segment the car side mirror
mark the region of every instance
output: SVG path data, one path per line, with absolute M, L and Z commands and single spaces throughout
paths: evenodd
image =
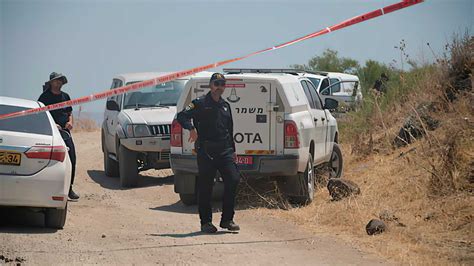
M 108 100 L 106 103 L 106 109 L 112 111 L 120 111 L 120 109 L 117 103 L 113 100 Z
M 324 109 L 327 109 L 332 110 L 337 109 L 337 108 L 339 104 L 340 103 L 336 100 L 330 98 L 326 98 L 325 101 L 324 105 Z

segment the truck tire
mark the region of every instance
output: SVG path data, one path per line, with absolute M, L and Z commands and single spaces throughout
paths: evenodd
M 329 178 L 339 178 L 342 176 L 343 170 L 343 160 L 342 153 L 338 144 L 334 143 L 333 151 L 330 158 L 329 165 Z
M 183 204 L 188 206 L 193 205 L 195 205 L 197 203 L 197 199 L 196 194 L 187 194 L 179 193 L 180 199 Z
M 309 153 L 305 171 L 303 173 L 299 173 L 296 177 L 297 181 L 294 185 L 298 186 L 294 188 L 294 191 L 298 191 L 298 195 L 290 195 L 290 201 L 297 204 L 302 205 L 306 205 L 312 202 L 314 198 L 315 190 L 315 177 L 313 157 Z
M 119 167 L 120 183 L 122 187 L 135 187 L 138 182 L 138 172 L 137 157 L 136 152 L 132 151 L 128 149 L 121 144 L 119 147 Z
M 104 159 L 103 165 L 104 163 L 104 169 L 105 175 L 111 177 L 115 177 L 119 176 L 119 167 L 118 162 L 113 159 L 109 157 L 109 153 L 107 148 L 105 144 L 103 153 Z
M 65 224 L 67 213 L 67 202 L 66 205 L 64 209 L 46 209 L 45 214 L 45 226 L 49 228 L 58 229 L 63 229 L 63 228 Z

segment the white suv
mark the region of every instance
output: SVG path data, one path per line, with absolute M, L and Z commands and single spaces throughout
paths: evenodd
M 297 73 L 301 76 L 307 77 L 315 86 L 323 102 L 327 97 L 339 101 L 339 106 L 338 111 L 346 111 L 355 109 L 362 103 L 362 93 L 360 85 L 359 78 L 355 75 L 333 72 L 319 72 L 301 71 Z
M 246 73 L 226 75 L 227 83 L 223 98 L 230 103 L 234 121 L 234 136 L 239 170 L 247 176 L 271 176 L 279 180 L 280 187 L 297 203 L 310 203 L 314 195 L 316 178 L 314 168 L 330 165 L 331 177 L 340 177 L 342 170 L 342 155 L 338 145 L 338 133 L 337 122 L 328 109 L 337 108 L 337 101 L 328 98 L 323 105 L 316 89 L 308 78 L 296 74 L 274 73 Z M 187 141 L 189 136 L 189 131 L 183 130 L 178 122 L 174 120 L 171 129 L 171 166 L 175 176 L 175 192 L 179 193 L 183 203 L 190 204 L 195 202 L 195 187 L 198 171 L 194 144 Z M 181 110 L 193 100 L 206 94 L 209 89 L 209 78 L 190 78 L 176 107 Z
M 185 85 L 189 78 L 184 78 L 154 86 L 144 88 L 138 91 L 131 92 L 121 95 L 113 96 L 107 99 L 101 131 L 102 148 L 104 156 L 104 168 L 106 176 L 120 176 L 120 182 L 122 187 L 131 187 L 137 184 L 139 171 L 151 169 L 158 169 L 169 168 L 169 164 L 171 123 L 176 113 L 176 105 Z M 132 73 L 119 75 L 113 78 L 111 89 L 154 78 L 170 73 Z M 204 72 L 204 76 L 211 75 Z

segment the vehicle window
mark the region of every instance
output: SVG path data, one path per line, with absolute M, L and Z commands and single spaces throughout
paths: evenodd
M 318 78 L 309 77 L 307 78 L 311 81 L 315 88 L 318 88 L 319 86 L 319 84 L 321 80 Z
M 177 80 L 173 81 L 143 88 L 139 91 L 132 92 L 124 94 L 124 108 L 134 108 L 137 106 L 142 107 L 165 106 L 174 106 L 176 105 L 183 90 L 187 80 Z M 127 85 L 138 82 L 133 82 L 127 83 Z
M 335 78 L 331 78 L 330 81 L 331 84 L 335 84 L 332 86 L 331 87 L 331 92 L 333 93 L 340 92 L 341 90 L 341 84 L 339 79 Z
M 114 88 L 117 88 L 122 86 L 123 82 L 122 81 L 117 79 L 116 81 L 115 79 L 115 84 Z
M 309 103 L 311 108 L 313 109 L 315 108 L 313 100 L 311 95 L 310 90 L 308 86 L 306 81 L 301 81 L 301 85 L 303 86 L 304 91 Z
M 319 96 L 316 89 L 311 82 L 306 82 L 309 84 L 307 84 L 309 88 L 310 92 L 314 102 L 315 109 L 323 110 L 322 105 L 322 104 Z
M 47 135 L 52 135 L 52 131 L 51 124 L 45 112 L 42 112 L 24 116 L 7 119 L 0 120 L 0 130 L 8 131 L 29 133 Z M 13 112 L 21 111 L 29 109 L 29 108 L 7 105 L 0 105 L 0 114 L 5 114 Z
M 118 79 L 113 79 L 112 86 L 111 84 L 111 89 L 114 89 L 122 86 L 122 81 Z M 111 100 L 116 101 L 120 106 L 119 96 L 115 95 L 110 97 L 106 100 Z M 120 98 L 121 100 L 121 95 Z
M 117 95 L 117 97 L 116 101 L 120 108 L 122 108 L 121 103 L 122 103 L 122 99 L 123 95 Z
M 116 95 L 116 99 L 115 100 L 119 106 L 121 108 L 122 108 L 121 103 L 122 103 L 122 99 L 123 95 L 122 94 L 120 95 Z M 117 88 L 123 86 L 123 82 L 120 80 L 116 80 L 116 83 L 114 88 Z
M 329 80 L 326 78 L 327 79 L 323 79 L 321 83 L 320 91 L 319 92 L 323 95 L 330 95 Z

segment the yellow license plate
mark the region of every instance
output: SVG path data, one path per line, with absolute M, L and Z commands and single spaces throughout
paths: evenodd
M 21 153 L 12 152 L 6 151 L 0 151 L 0 164 L 7 165 L 20 165 L 21 163 Z

